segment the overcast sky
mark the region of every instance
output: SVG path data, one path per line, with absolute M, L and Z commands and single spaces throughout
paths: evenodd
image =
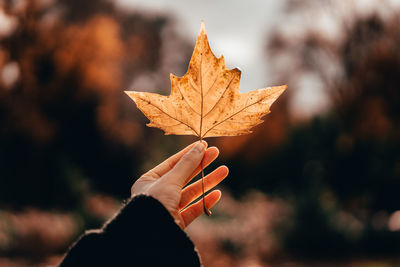
M 125 9 L 130 9 L 154 12 L 166 12 L 174 15 L 177 19 L 177 27 L 181 35 L 186 36 L 189 41 L 192 37 L 194 43 L 200 28 L 200 21 L 204 20 L 211 48 L 217 57 L 223 54 L 228 68 L 239 67 L 242 71 L 242 77 L 239 91 L 244 92 L 272 85 L 268 73 L 265 53 L 266 35 L 273 25 L 279 22 L 279 15 L 283 6 L 286 1 L 278 0 L 249 0 L 243 1 L 221 0 L 204 0 L 200 1 L 186 0 L 117 0 L 118 4 Z

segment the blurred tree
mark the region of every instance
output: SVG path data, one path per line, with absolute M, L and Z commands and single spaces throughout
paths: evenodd
M 381 186 L 385 182 L 387 193 L 400 184 L 396 182 L 400 174 L 397 169 L 399 159 L 396 155 L 399 149 L 400 126 L 398 122 L 400 114 L 400 93 L 399 89 L 400 53 L 398 49 L 400 41 L 399 11 L 387 5 L 385 10 L 391 10 L 390 16 L 383 16 L 376 13 L 363 15 L 359 14 L 350 22 L 339 14 L 332 11 L 333 16 L 341 27 L 341 38 L 330 39 L 314 30 L 305 33 L 297 38 L 293 38 L 277 31 L 271 41 L 269 46 L 277 61 L 286 53 L 292 55 L 298 71 L 291 69 L 284 71 L 280 70 L 280 75 L 294 81 L 306 72 L 310 72 L 321 80 L 331 99 L 332 107 L 328 115 L 322 120 L 333 122 L 330 135 L 337 131 L 335 138 L 331 140 L 338 158 L 344 157 L 337 166 L 333 166 L 334 170 L 348 171 L 354 169 L 353 173 L 344 175 L 343 173 L 329 172 L 332 177 L 331 182 L 339 195 L 345 189 L 345 196 L 353 196 L 360 197 L 359 193 L 375 196 L 377 187 L 371 188 L 369 183 L 377 183 Z M 388 198 L 385 192 L 381 192 L 379 197 L 375 201 Z M 388 200 L 384 207 L 396 208 Z M 293 82 L 294 91 L 298 88 Z M 335 65 L 329 69 L 329 64 Z M 327 6 L 335 10 L 333 6 Z
M 126 197 L 142 159 L 143 142 L 138 142 L 144 137 L 144 123 L 135 123 L 137 114 L 135 107 L 122 91 L 143 73 L 156 73 L 163 64 L 161 51 L 166 52 L 162 32 L 172 27 L 169 18 L 164 16 L 148 16 L 120 11 L 109 1 L 64 1 L 2 1 L 0 9 L 12 23 L 8 32 L 0 37 L 0 205 L 19 207 L 29 204 L 44 207 L 59 207 L 70 208 L 79 204 L 80 199 L 89 188 Z
M 388 231 L 389 214 L 399 209 L 400 169 L 400 119 L 400 75 L 400 34 L 399 11 L 386 2 L 377 1 L 382 9 L 388 11 L 383 14 L 358 12 L 353 1 L 345 4 L 332 1 L 288 1 L 288 21 L 292 21 L 291 28 L 286 24 L 279 26 L 269 39 L 268 46 L 269 64 L 274 65 L 274 73 L 278 81 L 287 81 L 291 95 L 288 102 L 293 101 L 293 94 L 302 89 L 302 81 L 312 81 L 304 84 L 312 85 L 310 97 L 317 93 L 318 84 L 330 100 L 323 113 L 309 120 L 301 115 L 302 110 L 292 109 L 290 115 L 293 121 L 287 137 L 272 153 L 268 150 L 246 162 L 241 157 L 251 154 L 254 147 L 244 145 L 230 160 L 231 178 L 227 184 L 239 195 L 248 188 L 257 188 L 265 192 L 285 198 L 294 205 L 293 223 L 288 226 L 286 234 L 287 249 L 293 253 L 315 257 L 344 255 L 348 253 L 399 253 L 399 235 Z M 267 135 L 259 136 L 250 136 L 255 144 L 263 144 Z M 341 12 L 340 5 L 346 6 L 346 12 Z M 264 128 L 274 127 L 267 122 Z

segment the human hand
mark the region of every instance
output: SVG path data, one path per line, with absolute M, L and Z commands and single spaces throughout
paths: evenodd
M 203 213 L 203 204 L 202 200 L 190 205 L 188 205 L 202 194 L 202 181 L 200 180 L 184 188 L 183 187 L 202 170 L 200 165 L 202 158 L 204 168 L 214 161 L 219 154 L 219 150 L 215 147 L 211 147 L 207 149 L 207 143 L 203 140 L 202 143 L 198 142 L 192 144 L 169 158 L 157 166 L 141 176 L 132 186 L 131 191 L 132 196 L 143 194 L 149 195 L 160 201 L 173 217 L 178 225 L 183 229 Z M 204 192 L 208 191 L 221 182 L 228 174 L 228 168 L 225 166 L 220 166 L 204 178 Z M 221 191 L 215 189 L 205 197 L 206 209 L 210 208 L 218 202 L 221 196 Z

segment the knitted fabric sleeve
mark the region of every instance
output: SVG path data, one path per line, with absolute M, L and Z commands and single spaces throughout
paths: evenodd
M 140 195 L 133 198 L 123 207 L 119 213 L 99 230 L 93 230 L 85 232 L 75 244 L 69 250 L 60 264 L 59 267 L 80 266 L 200 266 L 200 260 L 193 243 L 186 234 L 175 222 L 173 218 L 160 202 L 150 196 Z

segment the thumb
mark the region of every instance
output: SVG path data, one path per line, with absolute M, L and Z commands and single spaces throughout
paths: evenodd
M 199 142 L 192 147 L 178 162 L 165 176 L 164 179 L 169 182 L 178 184 L 179 186 L 183 186 L 188 177 L 193 173 L 196 168 L 200 163 L 203 157 L 205 150 L 205 144 Z

